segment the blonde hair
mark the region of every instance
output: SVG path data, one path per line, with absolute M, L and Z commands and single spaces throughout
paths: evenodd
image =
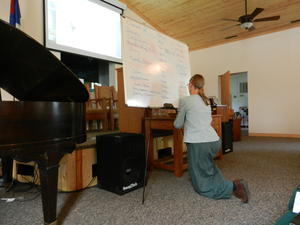
M 200 74 L 196 74 L 192 76 L 189 82 L 197 89 L 198 89 L 198 93 L 201 98 L 202 98 L 203 102 L 207 105 L 209 105 L 209 98 L 205 95 L 204 90 L 204 86 L 205 82 L 204 77 Z

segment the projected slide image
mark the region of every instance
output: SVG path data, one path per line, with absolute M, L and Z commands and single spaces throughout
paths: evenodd
M 109 10 L 93 0 L 48 0 L 48 32 L 47 30 L 48 38 L 51 41 L 50 46 L 51 48 L 53 44 L 56 48 L 64 47 L 68 50 L 71 49 L 80 50 L 84 52 L 90 52 L 92 56 L 96 56 L 92 54 L 104 55 L 121 59 L 121 32 L 120 15 L 117 11 Z
M 48 15 L 49 13 L 48 20 L 48 34 L 49 38 L 51 41 L 55 41 L 56 39 L 56 5 L 54 3 L 50 2 L 49 3 L 48 10 L 49 8 Z

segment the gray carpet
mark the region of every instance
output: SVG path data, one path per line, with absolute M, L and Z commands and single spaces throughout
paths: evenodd
M 288 200 L 292 191 L 300 182 L 300 139 L 243 137 L 241 142 L 234 142 L 234 152 L 225 155 L 222 160 L 217 160 L 218 165 L 227 179 L 244 178 L 248 182 L 251 193 L 249 204 L 242 204 L 239 199 L 233 197 L 227 200 L 213 200 L 200 196 L 193 191 L 187 171 L 181 178 L 177 178 L 170 172 L 155 169 L 151 174 L 146 191 L 146 199 L 144 205 L 141 204 L 142 198 L 142 188 L 121 196 L 95 187 L 79 192 L 58 194 L 58 208 L 59 224 L 68 225 L 145 225 L 187 225 L 191 224 L 204 225 L 233 225 L 237 224 L 254 225 L 271 225 L 282 215 L 287 208 Z M 1 190 L 0 197 L 23 196 L 24 200 L 20 200 L 9 203 L 0 200 L 0 225 L 15 225 L 42 224 L 42 213 L 40 196 L 35 193 L 22 192 L 12 193 L 5 193 Z

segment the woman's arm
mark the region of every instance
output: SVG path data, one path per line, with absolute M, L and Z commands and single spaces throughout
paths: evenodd
M 179 102 L 178 112 L 176 118 L 174 122 L 174 127 L 178 129 L 182 128 L 184 124 L 185 120 L 186 110 L 186 106 L 185 102 L 181 99 Z

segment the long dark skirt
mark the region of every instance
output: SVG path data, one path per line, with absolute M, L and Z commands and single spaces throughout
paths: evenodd
M 233 185 L 232 181 L 226 181 L 223 176 L 219 168 L 215 164 L 213 159 L 216 154 L 221 148 L 221 140 L 215 142 L 197 143 L 187 143 L 188 158 L 189 172 L 192 182 L 192 184 L 196 192 L 204 196 L 215 199 L 219 199 L 230 198 L 233 192 Z

